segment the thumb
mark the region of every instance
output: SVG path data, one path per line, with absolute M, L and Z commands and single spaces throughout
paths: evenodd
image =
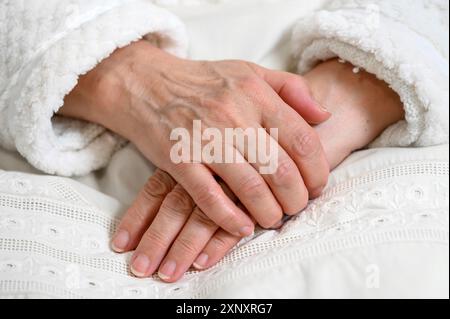
M 271 86 L 284 102 L 294 109 L 298 113 L 310 124 L 319 124 L 328 120 L 332 115 L 315 100 L 304 78 L 298 75 L 286 72 L 270 70 L 251 63 L 252 69 Z

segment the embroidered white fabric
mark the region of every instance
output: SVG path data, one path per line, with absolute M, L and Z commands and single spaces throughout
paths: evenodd
M 334 172 L 330 184 L 322 197 L 312 202 L 302 214 L 291 220 L 279 231 L 261 231 L 235 249 L 216 267 L 201 273 L 191 272 L 181 282 L 171 285 L 163 283 L 156 278 L 143 280 L 132 277 L 127 264 L 130 255 L 117 255 L 110 250 L 109 242 L 123 208 L 117 201 L 69 179 L 0 171 L 0 296 L 11 298 L 35 297 L 86 298 L 178 298 L 219 297 L 413 297 L 448 297 L 448 173 L 448 146 L 421 150 L 372 150 L 356 154 Z

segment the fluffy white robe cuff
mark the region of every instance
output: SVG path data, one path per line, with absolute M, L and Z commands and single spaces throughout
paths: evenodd
M 338 0 L 331 2 L 327 8 L 299 21 L 293 33 L 294 53 L 298 60 L 299 72 L 307 71 L 320 61 L 335 57 L 339 57 L 374 74 L 379 78 L 387 82 L 399 95 L 404 105 L 406 120 L 389 127 L 373 146 L 424 146 L 448 143 L 449 119 L 449 65 L 448 61 L 449 43 L 449 5 L 447 0 L 381 0 L 377 1 L 361 0 Z
M 184 55 L 187 48 L 187 36 L 183 24 L 171 13 L 144 0 L 1 0 L 0 8 L 0 145 L 9 149 L 17 150 L 35 167 L 47 173 L 63 175 L 83 175 L 106 165 L 114 152 L 124 142 L 115 135 L 96 125 L 54 117 L 54 113 L 62 106 L 64 96 L 73 89 L 79 76 L 93 68 L 116 49 L 143 37 L 153 40 L 162 48 L 178 55 Z M 307 71 L 320 61 L 337 56 L 365 69 L 387 82 L 398 92 L 405 106 L 406 120 L 391 127 L 375 142 L 374 146 L 421 146 L 448 143 L 448 110 L 449 96 L 448 53 L 449 49 L 448 30 L 448 1 L 444 0 L 337 0 L 321 11 L 301 20 L 295 28 L 293 39 L 294 52 L 301 72 Z
M 70 0 L 66 1 L 54 0 L 4 0 L 0 4 L 0 142 L 2 146 L 12 150 L 16 149 L 35 167 L 50 174 L 67 175 L 83 175 L 106 165 L 114 152 L 123 141 L 115 135 L 96 125 L 52 117 L 63 104 L 64 96 L 74 88 L 80 75 L 89 71 L 115 50 L 145 36 L 150 40 L 154 40 L 160 47 L 177 55 L 185 55 L 187 48 L 187 35 L 183 24 L 171 13 L 144 0 Z

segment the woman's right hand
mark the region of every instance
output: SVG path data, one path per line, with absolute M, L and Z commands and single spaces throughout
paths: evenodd
M 214 177 L 219 176 L 230 188 L 258 224 L 265 228 L 270 228 L 279 223 L 284 213 L 292 215 L 301 211 L 307 204 L 309 198 L 320 194 L 327 181 L 329 166 L 317 134 L 308 123 L 320 123 L 328 119 L 330 114 L 324 110 L 312 99 L 305 81 L 299 76 L 287 73 L 268 70 L 250 63 L 239 61 L 203 62 L 179 59 L 156 48 L 143 40 L 117 51 L 93 70 L 81 78 L 77 86 L 65 100 L 61 115 L 78 118 L 98 123 L 132 141 L 149 160 L 172 176 L 188 193 L 201 210 L 214 222 L 232 235 L 243 237 L 250 235 L 254 229 L 254 222 L 224 192 Z M 204 128 L 218 128 L 224 137 L 225 128 L 260 129 L 278 128 L 278 140 L 270 155 L 278 157 L 270 160 L 278 164 L 272 174 L 260 174 L 259 170 L 265 163 L 249 161 L 247 150 L 258 145 L 245 145 L 245 140 L 231 145 L 238 156 L 242 156 L 243 162 L 206 164 L 201 161 L 193 163 L 174 163 L 171 159 L 171 149 L 175 143 L 170 140 L 171 133 L 178 128 L 187 129 L 191 135 L 194 120 L 200 120 Z
M 177 281 L 192 265 L 199 270 L 212 267 L 230 251 L 241 239 L 222 230 L 203 213 L 193 202 L 189 194 L 165 172 L 157 170 L 147 183 L 122 219 L 111 245 L 118 253 L 136 249 L 131 260 L 131 270 L 137 277 L 147 277 L 158 271 L 159 277 L 168 282 Z M 336 59 L 319 64 L 305 76 L 312 90 L 321 103 L 325 104 L 333 115 L 327 122 L 315 127 L 320 138 L 330 165 L 333 169 L 353 152 L 364 147 L 370 143 L 386 128 L 404 118 L 404 114 L 401 100 L 389 86 L 372 75 L 364 71 L 354 74 L 352 65 L 339 63 Z M 244 210 L 235 196 L 224 183 L 220 183 L 226 194 Z M 128 242 L 128 247 L 124 250 L 122 245 L 124 237 Z

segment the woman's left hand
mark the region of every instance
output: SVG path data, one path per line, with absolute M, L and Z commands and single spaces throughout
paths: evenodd
M 155 174 L 151 177 L 121 222 L 119 229 L 126 229 L 127 231 L 116 235 L 115 240 L 121 240 L 119 236 L 127 236 L 124 241 L 132 240 L 131 246 L 135 247 L 139 246 L 139 250 L 145 251 L 155 268 L 160 264 L 158 274 L 161 279 L 168 282 L 174 282 L 180 279 L 192 265 L 199 270 L 205 269 L 214 265 L 224 257 L 242 238 L 234 236 L 221 229 L 196 206 L 189 194 L 166 173 L 158 169 Z M 139 252 L 136 252 L 131 261 L 131 271 L 140 278 L 141 274 L 135 270 L 143 267 L 139 263 L 144 261 L 139 260 Z M 220 183 L 226 194 L 237 204 L 238 200 L 225 184 Z M 158 270 L 156 268 L 151 270 L 151 274 Z M 128 234 L 133 234 L 133 238 L 128 238 Z M 244 206 L 239 207 L 245 211 Z

